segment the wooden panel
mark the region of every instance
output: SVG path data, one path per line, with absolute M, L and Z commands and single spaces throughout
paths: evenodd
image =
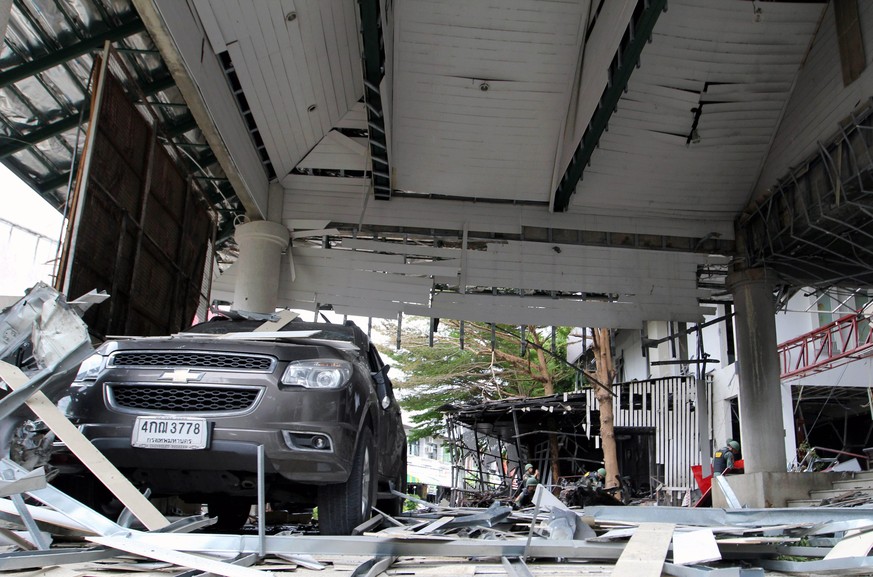
M 555 191 L 596 109 L 603 91 L 607 84 L 607 69 L 613 58 L 620 43 L 621 37 L 630 21 L 636 2 L 629 0 L 621 0 L 604 4 L 589 37 L 584 39 L 585 45 L 580 77 L 576 81 L 574 100 L 569 103 L 575 114 L 568 121 L 565 131 L 565 135 L 559 145 L 556 164 L 550 185 L 550 192 Z
M 26 405 L 76 456 L 94 475 L 102 483 L 151 531 L 166 527 L 169 523 L 150 501 L 144 497 L 80 431 L 77 426 L 73 425 L 46 395 L 40 391 L 36 391 L 27 398 Z M 0 377 L 12 390 L 18 390 L 30 381 L 17 367 L 0 361 Z
M 324 137 L 303 159 L 296 167 L 301 168 L 356 170 L 359 171 L 370 170 L 369 152 L 367 148 L 337 131 L 330 131 Z
M 858 0 L 835 0 L 833 4 L 838 37 L 839 52 L 844 85 L 848 86 L 858 78 L 866 67 L 866 63 L 858 7 Z
M 336 125 L 337 128 L 346 128 L 363 130 L 367 130 L 367 116 L 365 106 L 361 103 L 356 103 Z
M 211 4 L 198 3 L 198 8 L 208 13 L 205 20 L 217 22 L 227 49 L 233 61 L 247 100 L 277 175 L 287 174 L 358 101 L 363 91 L 357 33 L 355 3 L 342 0 L 317 1 L 309 0 L 252 3 L 244 0 L 221 0 Z M 285 17 L 292 12 L 298 15 L 291 22 Z M 215 35 L 214 26 L 210 25 L 210 33 Z
M 673 536 L 673 562 L 678 565 L 696 564 L 717 561 L 722 558 L 718 545 L 711 529 L 702 529 L 693 531 L 676 531 Z

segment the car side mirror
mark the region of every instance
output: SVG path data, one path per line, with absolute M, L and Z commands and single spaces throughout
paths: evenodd
M 376 390 L 380 405 L 383 409 L 387 409 L 390 405 L 390 399 L 388 396 L 388 388 L 386 382 L 389 365 L 384 365 L 379 371 L 370 373 L 376 384 Z

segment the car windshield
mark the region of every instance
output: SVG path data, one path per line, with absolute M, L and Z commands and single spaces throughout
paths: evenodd
M 282 332 L 287 331 L 318 331 L 307 338 L 342 341 L 355 343 L 354 328 L 342 325 L 293 321 L 278 330 Z M 263 321 L 251 320 L 234 320 L 220 317 L 209 321 L 195 325 L 181 332 L 187 334 L 208 334 L 219 335 L 231 333 L 237 333 L 252 332 L 264 323 Z

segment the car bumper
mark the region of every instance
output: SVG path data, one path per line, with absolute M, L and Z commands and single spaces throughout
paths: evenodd
M 356 438 L 356 430 L 352 426 L 332 423 L 292 423 L 280 430 L 245 430 L 225 428 L 216 423 L 212 429 L 208 447 L 204 449 L 155 449 L 135 448 L 131 446 L 132 425 L 83 425 L 80 430 L 117 468 L 128 471 L 143 470 L 186 471 L 192 474 L 197 471 L 223 471 L 256 474 L 258 446 L 264 445 L 266 475 L 276 475 L 293 482 L 328 484 L 345 482 L 349 476 Z M 319 450 L 292 448 L 286 441 L 283 430 L 325 435 L 331 439 L 330 450 Z

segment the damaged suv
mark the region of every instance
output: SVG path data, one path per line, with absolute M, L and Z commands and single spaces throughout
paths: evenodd
M 68 396 L 58 402 L 69 418 L 114 465 L 141 489 L 150 489 L 153 496 L 177 496 L 190 503 L 206 503 L 224 530 L 241 527 L 257 494 L 257 446 L 264 446 L 267 500 L 271 503 L 301 509 L 317 505 L 321 533 L 346 534 L 369 517 L 373 505 L 397 513 L 402 502 L 389 489 L 406 490 L 406 439 L 386 366 L 365 333 L 353 324 L 281 322 L 219 317 L 169 337 L 142 337 L 106 342 L 82 365 Z M 80 496 L 93 504 L 105 503 L 101 487 L 90 480 L 86 471 L 76 469 L 74 459 L 62 453 L 56 457 L 64 481 L 79 489 Z

